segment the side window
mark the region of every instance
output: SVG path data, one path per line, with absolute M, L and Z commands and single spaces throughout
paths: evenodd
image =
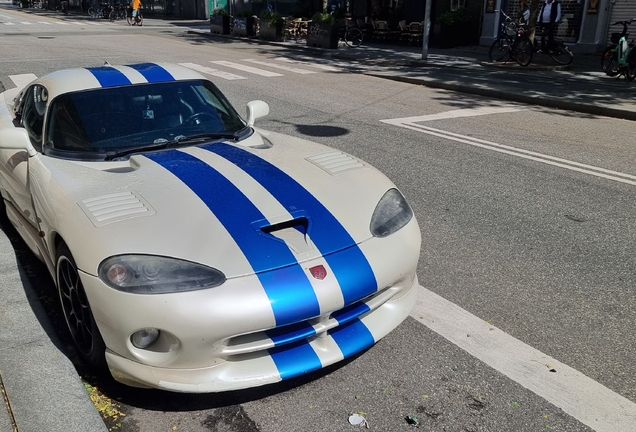
M 28 91 L 25 96 L 24 105 L 22 112 L 21 122 L 28 134 L 33 144 L 39 148 L 41 148 L 42 142 L 43 124 L 44 116 L 48 99 L 48 91 L 43 86 L 37 85 L 33 85 Z

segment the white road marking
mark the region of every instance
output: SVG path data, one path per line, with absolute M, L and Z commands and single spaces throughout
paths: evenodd
M 237 63 L 226 61 L 209 61 L 212 63 L 235 69 L 254 74 L 266 77 L 272 77 L 285 76 L 282 74 L 268 71 Z
M 85 22 L 71 21 L 69 22 L 76 25 L 83 26 L 87 24 Z
M 20 22 L 21 24 L 28 25 L 33 25 L 33 23 L 31 22 Z
M 69 25 L 69 23 L 58 21 L 57 24 L 62 25 Z
M 10 26 L 15 25 L 15 24 L 16 23 L 8 22 L 3 24 L 8 25 Z
M 528 108 L 517 106 L 504 106 L 502 107 L 484 107 L 469 109 L 461 109 L 448 111 L 435 114 L 402 118 L 390 119 L 380 121 L 387 123 L 397 125 L 404 123 L 412 123 L 463 117 L 469 117 L 501 113 L 518 112 Z
M 303 65 L 312 67 L 328 71 L 341 71 L 341 69 L 333 66 L 319 64 L 307 61 L 297 60 L 290 59 L 285 57 L 276 57 L 275 60 L 290 63 Z
M 228 80 L 248 79 L 245 77 L 241 76 L 211 68 L 197 64 L 193 63 L 179 63 L 179 65 L 207 74 L 211 75 Z
M 37 76 L 31 73 L 26 73 L 28 74 L 9 75 L 9 78 L 12 80 L 16 87 L 20 88 L 20 89 L 25 87 L 29 83 L 37 78 Z
M 53 25 L 49 22 L 43 22 L 41 21 L 37 23 L 47 25 Z
M 632 185 L 636 185 L 636 176 L 602 168 L 523 149 L 504 145 L 464 135 L 454 133 L 418 124 L 416 122 L 435 120 L 443 118 L 452 118 L 490 114 L 500 112 L 514 112 L 512 111 L 504 111 L 505 107 L 498 110 L 494 109 L 490 112 L 474 110 L 468 110 L 468 115 L 460 115 L 460 110 L 453 111 L 427 116 L 380 120 L 381 122 L 462 143 L 542 163 L 615 181 Z M 453 113 L 449 116 L 443 117 L 446 113 Z
M 272 63 L 260 61 L 252 59 L 244 59 L 243 61 L 249 62 L 269 67 L 276 68 L 295 73 L 302 74 L 313 74 L 318 72 L 312 71 L 293 67 L 280 65 Z
M 586 425 L 598 432 L 636 431 L 636 404 L 572 368 L 525 344 L 441 297 L 427 289 L 420 287 L 418 302 L 411 313 L 412 317 L 478 359 L 546 400 Z

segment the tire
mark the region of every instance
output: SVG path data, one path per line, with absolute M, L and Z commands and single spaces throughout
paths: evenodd
M 611 47 L 607 47 L 602 54 L 601 59 L 601 67 L 604 72 L 609 76 L 613 77 L 619 74 L 618 65 L 618 57 L 615 48 Z
M 56 283 L 63 314 L 67 325 L 79 354 L 90 366 L 96 369 L 105 370 L 107 366 L 105 356 L 105 345 L 95 321 L 78 272 L 77 267 L 68 247 L 65 243 L 61 242 L 58 246 L 56 252 Z
M 138 20 L 137 25 L 142 26 L 143 26 L 143 17 L 140 12 L 138 16 L 139 18 L 139 22 Z
M 92 18 L 96 18 L 100 15 L 99 14 L 95 9 L 94 7 L 90 7 L 88 10 L 88 15 Z
M 490 62 L 505 62 L 509 59 L 510 55 L 510 48 L 509 41 L 505 38 L 497 38 L 491 45 L 489 52 L 489 56 Z
M 625 69 L 626 71 L 626 79 L 629 81 L 634 81 L 635 78 L 636 80 L 636 58 L 633 59 L 629 60 L 628 59 L 628 64 Z M 636 57 L 636 56 L 629 56 L 632 57 Z
M 556 45 L 555 50 L 551 51 L 549 55 L 555 62 L 561 65 L 569 65 L 573 60 L 573 54 L 566 45 L 563 44 L 563 42 L 558 42 Z
M 513 47 L 514 51 L 514 56 L 519 65 L 524 67 L 528 66 L 531 62 L 533 57 L 533 51 L 534 51 L 532 42 L 527 35 L 522 35 L 517 38 Z
M 345 37 L 344 37 L 346 45 L 353 47 L 357 47 L 361 45 L 363 40 L 363 36 L 362 31 L 356 28 L 349 28 L 345 33 Z
M 135 17 L 129 16 L 127 16 L 126 19 L 128 24 L 132 26 L 132 25 L 136 25 L 134 18 Z

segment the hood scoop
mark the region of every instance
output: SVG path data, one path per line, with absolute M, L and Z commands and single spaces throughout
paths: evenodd
M 77 203 L 80 207 L 96 227 L 100 227 L 106 224 L 133 217 L 153 215 L 157 212 L 142 198 L 134 191 L 109 194 L 85 199 Z
M 299 255 L 314 250 L 314 247 L 308 234 L 309 230 L 309 219 L 305 216 L 269 225 L 259 227 L 260 232 L 270 237 L 274 240 L 283 242 L 293 251 Z
M 350 156 L 338 151 L 328 152 L 306 158 L 308 161 L 316 165 L 330 174 L 335 175 L 341 174 L 353 170 L 366 167 L 362 162 Z

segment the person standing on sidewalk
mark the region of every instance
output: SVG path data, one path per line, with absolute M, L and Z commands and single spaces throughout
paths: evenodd
M 540 9 L 537 18 L 537 25 L 542 26 L 541 37 L 541 51 L 546 53 L 546 46 L 548 49 L 553 45 L 554 35 L 557 27 L 561 20 L 561 3 L 557 0 L 545 0 Z M 546 36 L 547 38 L 547 46 L 546 43 Z

